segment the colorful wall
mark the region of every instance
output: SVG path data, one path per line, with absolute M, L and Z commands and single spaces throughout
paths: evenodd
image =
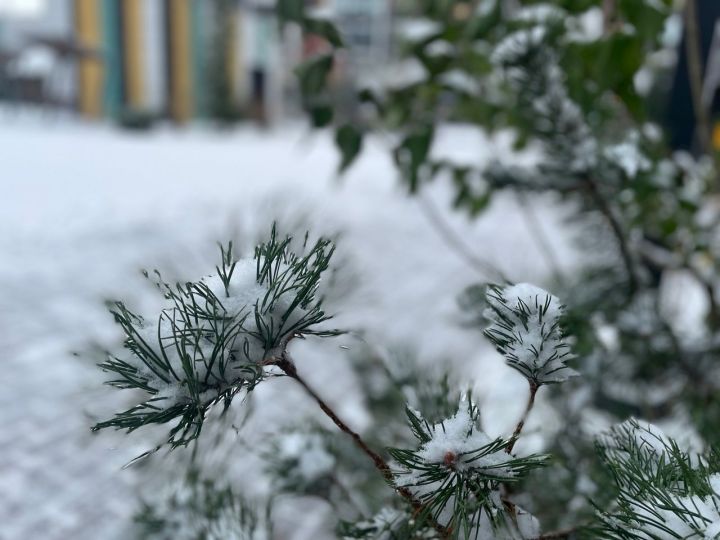
M 218 99 L 217 87 L 225 88 L 229 108 L 240 108 L 242 77 L 241 23 L 237 2 L 226 0 L 72 0 L 75 37 L 86 49 L 100 52 L 97 56 L 87 55 L 78 61 L 78 104 L 80 112 L 87 117 L 138 115 L 166 116 L 179 123 L 214 113 L 213 99 Z

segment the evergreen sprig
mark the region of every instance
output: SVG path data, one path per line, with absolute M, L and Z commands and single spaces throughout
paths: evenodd
M 216 267 L 217 274 L 194 282 L 170 284 L 155 270 L 156 284 L 169 303 L 153 323 L 132 312 L 121 302 L 111 303 L 110 310 L 124 334 L 125 356 L 110 355 L 98 366 L 115 376 L 106 383 L 121 389 L 136 389 L 150 395 L 148 399 L 93 426 L 94 431 L 108 427 L 132 431 L 149 424 L 159 424 L 178 420 L 166 439 L 172 448 L 187 444 L 199 436 L 206 413 L 214 404 L 223 403 L 226 410 L 238 392 L 250 392 L 265 377 L 265 368 L 279 360 L 289 340 L 307 335 L 330 336 L 339 332 L 318 327 L 331 317 L 324 312 L 318 290 L 323 273 L 327 270 L 334 248 L 329 240 L 321 238 L 309 248 L 307 234 L 298 253 L 293 250 L 291 237 L 280 238 L 274 225 L 268 240 L 257 247 L 253 259 L 235 260 L 231 243 L 221 249 L 221 264 Z
M 565 363 L 573 357 L 565 340 L 561 326 L 561 320 L 564 310 L 558 299 L 540 288 L 527 284 L 519 284 L 512 286 L 502 287 L 495 285 L 488 286 L 486 296 L 489 306 L 485 313 L 486 317 L 491 323 L 485 331 L 485 335 L 505 358 L 507 364 L 527 378 L 535 388 L 545 384 L 559 383 L 578 374 Z
M 479 410 L 469 398 L 460 403 L 454 416 L 436 424 L 428 423 L 418 411 L 406 408 L 410 429 L 420 445 L 414 449 L 390 448 L 389 452 L 397 463 L 394 473 L 397 485 L 409 489 L 422 505 L 422 509 L 414 514 L 414 524 L 420 528 L 426 527 L 429 520 L 445 525 L 451 532 L 453 538 L 484 538 L 482 531 L 514 530 L 518 527 L 516 507 L 501 498 L 499 488 L 502 483 L 514 483 L 526 476 L 533 470 L 546 465 L 548 456 L 542 455 L 515 457 L 506 452 L 512 441 L 500 438 L 492 439 L 483 433 L 479 426 Z
M 666 436 L 655 426 L 630 419 L 612 429 L 596 443 L 599 455 L 612 475 L 617 488 L 616 509 L 609 511 L 598 510 L 600 525 L 592 530 L 596 537 L 617 540 L 642 539 L 704 539 L 720 537 L 720 464 L 716 450 L 702 455 L 696 455 L 681 449 L 676 441 Z

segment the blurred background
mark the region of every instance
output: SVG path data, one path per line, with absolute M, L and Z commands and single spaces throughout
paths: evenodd
M 100 0 L 4 1 L 0 6 L 0 97 L 12 105 L 33 104 L 55 110 L 72 112 L 85 119 L 111 119 L 125 126 L 143 127 L 167 119 L 179 124 L 203 117 L 227 121 L 243 119 L 264 123 L 278 122 L 294 115 L 292 69 L 305 59 L 328 47 L 318 36 L 302 37 L 299 31 L 280 36 L 273 1 Z M 370 67 L 386 66 L 391 57 L 393 19 L 401 13 L 401 5 L 384 1 L 317 3 L 317 10 L 338 21 L 352 52 L 336 73 L 338 80 L 364 76 Z
M 275 219 L 290 227 L 339 237 L 341 270 L 347 275 L 336 296 L 340 325 L 362 329 L 368 341 L 390 345 L 412 343 L 421 362 L 457 362 L 469 379 L 479 379 L 497 432 L 520 413 L 523 404 L 511 398 L 525 383 L 507 371 L 476 330 L 465 329 L 457 293 L 488 275 L 476 261 L 489 261 L 511 279 L 541 281 L 559 267 L 569 272 L 577 262 L 565 205 L 551 196 L 535 196 L 532 215 L 512 194 L 496 196 L 490 209 L 475 221 L 451 211 L 451 189 L 438 183 L 412 199 L 398 183 L 385 139 L 372 136 L 357 164 L 338 182 L 338 158 L 331 136 L 306 126 L 294 69 L 329 46 L 322 38 L 278 25 L 273 1 L 187 0 L 0 0 L 0 359 L 4 366 L 0 387 L 0 540 L 130 538 L 124 531 L 137 507 L 137 494 L 150 480 L 144 470 L 120 468 L 151 444 L 145 438 L 90 434 L 89 426 L 115 409 L 92 359 L 83 353 L 91 342 L 110 347 L 119 337 L 102 301 L 120 297 L 143 306 L 150 291 L 138 270 L 160 268 L 171 277 L 191 279 L 213 270 L 216 242 L 235 238 L 247 251 Z M 399 60 L 398 40 L 424 31 L 411 1 L 373 0 L 309 1 L 314 14 L 336 22 L 348 46 L 333 69 L 331 82 L 341 100 L 344 89 L 381 81 L 388 84 L 414 77 L 412 67 Z M 678 15 L 667 24 L 667 47 L 635 79 L 636 88 L 651 104 L 655 120 L 669 130 L 674 148 L 691 148 L 694 125 L 688 97 L 690 90 L 681 54 L 682 23 Z M 353 376 L 338 356 L 339 344 L 302 344 L 308 376 L 357 427 L 366 422 Z M 533 161 L 533 150 L 516 151 L 506 133 L 490 136 L 478 128 L 448 123 L 439 128 L 433 157 L 476 163 L 499 157 L 520 163 Z M 720 33 L 716 32 L 720 2 L 699 2 L 703 55 L 707 62 L 704 98 L 714 105 L 720 80 Z M 331 508 L 301 508 L 302 520 L 279 526 L 289 538 L 317 538 Z M 300 417 L 305 398 L 292 395 L 286 399 L 298 406 L 286 415 Z M 270 402 L 287 388 L 279 384 L 260 393 Z M 261 431 L 278 406 L 257 417 L 254 429 Z M 244 488 L 261 492 L 266 486 L 257 478 Z M 538 230 L 548 242 L 541 246 L 527 231 Z M 430 316 L 433 331 L 417 335 Z M 715 129 L 713 143 L 720 149 L 720 130 Z
M 213 0 L 205 2 L 186 0 L 1 0 L 0 5 L 0 100 L 10 110 L 33 106 L 51 114 L 66 114 L 83 120 L 110 121 L 125 127 L 143 129 L 167 121 L 181 126 L 196 120 L 247 121 L 267 126 L 298 117 L 300 109 L 295 69 L 304 61 L 330 49 L 323 37 L 302 33 L 298 27 L 279 27 L 273 0 Z M 347 48 L 334 66 L 332 85 L 338 90 L 383 83 L 392 84 L 418 76 L 398 55 L 401 40 L 425 33 L 428 27 L 418 15 L 418 6 L 410 0 L 371 0 L 360 2 L 345 0 L 308 0 L 305 5 L 315 17 L 331 19 L 340 31 Z M 663 38 L 667 48 L 654 56 L 635 77 L 636 91 L 650 100 L 655 119 L 671 130 L 673 148 L 690 148 L 694 129 L 685 55 L 677 54 L 683 30 L 680 13 L 668 20 Z M 715 103 L 720 76 L 720 45 L 714 28 L 720 9 L 714 1 L 700 0 L 697 7 L 700 41 L 705 72 L 703 94 L 706 103 Z M 602 24 L 589 18 L 588 33 L 594 32 L 593 25 Z M 509 10 L 516 2 L 506 0 Z

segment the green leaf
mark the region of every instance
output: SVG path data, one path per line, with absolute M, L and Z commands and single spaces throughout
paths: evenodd
M 362 146 L 362 133 L 354 126 L 350 124 L 345 124 L 336 130 L 335 141 L 342 155 L 341 162 L 339 166 L 339 172 L 342 173 L 349 167 L 360 153 Z
M 305 31 L 319 36 L 325 38 L 334 48 L 340 48 L 344 46 L 342 38 L 336 26 L 330 21 L 322 19 L 314 19 L 305 17 L 302 21 L 302 25 Z
M 428 124 L 423 126 L 406 136 L 399 146 L 395 149 L 395 157 L 398 164 L 403 171 L 410 185 L 410 191 L 415 192 L 419 184 L 419 172 L 421 167 L 427 160 L 432 141 L 434 134 L 434 130 L 433 126 Z
M 302 95 L 306 98 L 314 96 L 320 93 L 324 90 L 327 78 L 333 66 L 333 55 L 325 54 L 313 58 L 303 63 L 296 68 L 295 72 L 299 79 Z
M 299 23 L 303 21 L 304 15 L 304 0 L 277 0 L 276 7 L 276 13 L 281 23 L 288 21 L 297 22 Z
M 316 128 L 320 128 L 328 126 L 332 121 L 334 114 L 332 107 L 328 105 L 312 105 L 309 109 L 312 125 Z

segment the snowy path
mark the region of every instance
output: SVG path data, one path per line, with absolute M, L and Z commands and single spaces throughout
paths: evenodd
M 101 300 L 120 296 L 142 304 L 148 290 L 137 269 L 158 267 L 191 279 L 214 263 L 216 241 L 263 229 L 275 216 L 329 233 L 342 231 L 340 253 L 355 279 L 354 305 L 344 305 L 340 323 L 362 327 L 383 344 L 413 342 L 424 359 L 451 358 L 469 362 L 469 374 L 482 372 L 487 385 L 507 374 L 489 353 L 479 333 L 458 327 L 457 294 L 479 276 L 448 248 L 417 204 L 397 187 L 386 152 L 373 144 L 347 178 L 338 184 L 333 173 L 337 158 L 328 140 L 292 125 L 270 134 L 250 131 L 126 134 L 102 127 L 5 121 L 0 127 L 0 347 L 3 370 L 0 397 L 0 539 L 105 539 L 117 534 L 133 509 L 138 472 L 119 468 L 141 448 L 110 433 L 89 434 L 94 415 L 109 412 L 108 391 L 99 387 L 100 375 L 88 359 L 70 355 L 94 339 L 107 344 L 116 334 Z M 480 256 L 496 261 L 515 280 L 544 274 L 547 269 L 514 204 L 505 198 L 486 217 L 473 223 L 453 214 L 445 216 Z M 477 135 L 455 129 L 443 135 L 441 146 L 479 161 L 497 150 Z M 329 398 L 353 394 L 352 381 L 342 382 L 343 365 L 337 361 L 322 369 L 308 369 L 317 387 L 334 379 Z M 354 401 L 346 399 L 339 405 L 347 416 L 362 421 Z M 511 397 L 518 387 L 511 381 L 488 392 Z M 435 190 L 435 207 L 446 208 L 442 191 Z M 552 232 L 562 225 L 544 216 L 543 223 Z M 522 404 L 514 399 L 506 414 L 517 415 Z

